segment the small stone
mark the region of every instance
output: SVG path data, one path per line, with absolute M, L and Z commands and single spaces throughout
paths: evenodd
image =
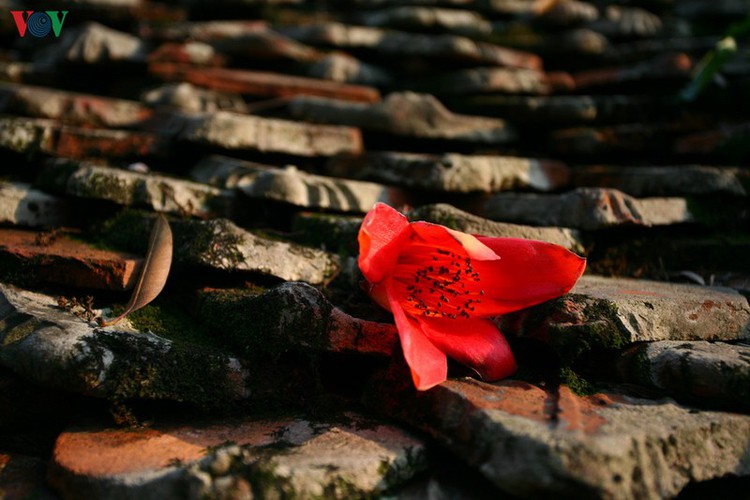
M 548 146 L 550 154 L 603 158 L 605 162 L 614 155 L 623 159 L 632 158 L 647 159 L 641 161 L 652 161 L 653 157 L 665 156 L 665 144 L 671 145 L 682 135 L 695 129 L 695 125 L 677 120 L 668 122 L 660 121 L 638 123 L 636 119 L 636 123 L 630 123 L 607 126 L 566 128 L 553 131 L 549 138 Z
M 731 344 L 722 342 L 686 341 L 661 341 L 636 345 L 625 351 L 617 361 L 617 370 L 623 382 L 640 384 L 666 391 L 669 395 L 705 405 L 724 407 L 746 411 L 750 410 L 750 343 Z
M 20 183 L 0 182 L 0 223 L 30 227 L 55 227 L 70 224 L 72 219 L 71 215 L 72 207 L 67 201 L 32 188 L 29 184 Z
M 144 206 L 159 212 L 203 216 L 216 212 L 216 208 L 228 203 L 229 194 L 211 186 L 174 178 L 153 174 L 144 174 L 132 171 L 90 164 L 61 161 L 50 164 L 41 174 L 38 180 L 39 184 L 51 190 L 73 196 L 92 199 L 105 200 L 124 205 Z
M 0 229 L 0 257 L 14 270 L 10 272 L 25 284 L 38 283 L 51 283 L 76 287 L 121 291 L 133 288 L 143 261 L 140 258 L 119 252 L 97 249 L 63 234 L 34 232 L 11 229 Z
M 196 87 L 187 82 L 163 85 L 143 93 L 142 98 L 143 102 L 151 106 L 172 108 L 188 112 L 214 112 L 222 110 L 239 113 L 247 112 L 247 105 L 239 95 L 208 90 Z
M 357 239 L 357 235 L 363 219 L 361 216 L 329 214 L 325 214 L 310 212 L 302 212 L 295 215 L 292 224 L 292 233 L 298 235 L 296 239 L 304 244 L 340 254 L 347 255 L 357 255 L 359 251 Z
M 469 379 L 449 380 L 429 391 L 417 392 L 399 379 L 386 376 L 378 381 L 368 398 L 368 404 L 390 418 L 397 418 L 426 432 L 479 471 L 505 493 L 522 497 L 546 497 L 550 496 L 636 498 L 652 495 L 660 497 L 676 496 L 688 483 L 709 480 L 727 475 L 750 476 L 750 467 L 745 458 L 750 439 L 750 415 L 697 411 L 666 401 L 643 400 L 614 394 L 597 394 L 585 397 L 576 396 L 565 386 L 549 392 L 525 382 L 507 381 L 490 384 Z M 398 372 L 410 386 L 409 374 Z
M 333 46 L 345 51 L 368 49 L 384 56 L 401 58 L 406 57 L 416 57 L 437 60 L 441 62 L 452 61 L 468 65 L 489 66 L 506 66 L 539 70 L 542 66 L 541 58 L 533 54 L 505 48 L 489 43 L 476 41 L 465 37 L 445 34 L 433 35 L 416 34 L 361 26 L 354 26 L 334 23 L 293 26 L 280 29 L 283 34 L 307 44 Z
M 224 188 L 235 188 L 252 199 L 273 200 L 309 209 L 327 209 L 344 212 L 366 213 L 377 201 L 388 202 L 390 198 L 390 188 L 374 183 L 313 175 L 299 170 L 293 166 L 288 166 L 283 169 L 225 157 L 213 156 L 198 163 L 191 172 L 191 177 L 200 182 L 205 182 Z
M 582 354 L 592 349 L 618 349 L 635 342 L 673 340 L 729 341 L 750 338 L 750 307 L 746 298 L 733 289 L 620 278 L 608 278 L 584 275 L 567 295 L 544 304 L 504 316 L 500 319 L 501 329 L 506 332 L 542 340 L 550 344 L 564 361 L 572 361 Z
M 746 171 L 738 168 L 725 168 L 694 165 L 666 166 L 642 166 L 632 167 L 617 165 L 596 165 L 594 166 L 578 166 L 571 171 L 571 184 L 577 186 L 614 188 L 635 197 L 724 194 L 738 196 L 748 196 L 744 185 L 750 178 Z
M 415 138 L 455 140 L 483 144 L 501 144 L 514 140 L 516 135 L 506 122 L 499 119 L 455 114 L 445 108 L 434 96 L 407 92 L 389 94 L 383 102 L 370 105 L 312 97 L 296 97 L 290 101 L 289 108 L 291 114 L 295 119 L 355 126 L 365 130 Z
M 53 297 L 0 284 L 0 365 L 5 367 L 34 382 L 48 387 L 121 401 L 133 398 L 190 402 L 208 407 L 247 397 L 245 385 L 246 374 L 237 360 L 197 345 L 185 342 L 177 343 L 150 333 L 141 333 L 128 328 L 125 322 L 116 327 L 98 328 L 58 306 L 58 300 Z
M 186 488 L 218 498 L 250 498 L 259 490 L 264 497 L 284 495 L 300 498 L 374 496 L 403 483 L 427 466 L 423 443 L 409 434 L 396 428 L 352 414 L 342 416 L 348 424 L 296 419 L 231 421 L 199 426 L 155 427 L 144 430 L 116 429 L 78 429 L 63 432 L 57 441 L 53 455 L 54 471 L 51 475 L 52 484 L 67 497 L 85 497 L 115 496 L 127 498 L 148 494 L 166 498 L 183 496 Z M 203 463 L 213 463 L 220 454 L 226 454 L 237 467 L 216 477 L 201 469 Z M 294 429 L 307 428 L 304 441 L 293 439 Z
M 585 248 L 578 232 L 566 228 L 525 226 L 496 222 L 468 213 L 446 204 L 423 205 L 406 213 L 410 221 L 423 220 L 434 223 L 444 225 L 452 229 L 472 234 L 480 234 L 484 236 L 511 238 L 520 238 L 544 241 L 558 245 L 578 253 L 583 253 Z
M 466 193 L 477 192 L 490 193 L 518 189 L 532 189 L 542 191 L 557 190 L 566 185 L 568 177 L 568 168 L 565 164 L 552 160 L 503 156 L 489 156 L 450 154 L 436 155 L 390 152 L 373 152 L 357 156 L 343 156 L 335 157 L 328 161 L 326 170 L 330 175 L 363 179 L 395 185 L 406 186 L 429 191 Z
M 377 102 L 380 98 L 380 94 L 375 88 L 326 80 L 294 76 L 278 73 L 211 67 L 192 67 L 184 65 L 164 62 L 154 62 L 149 65 L 149 70 L 152 75 L 166 81 L 186 82 L 220 91 L 269 98 L 286 98 L 298 95 L 307 95 L 348 100 L 356 102 Z
M 589 230 L 596 230 L 612 227 L 633 225 L 646 227 L 689 223 L 696 219 L 689 209 L 687 200 L 683 198 L 634 198 L 615 189 L 593 188 L 579 188 L 561 195 L 505 193 L 496 194 L 485 203 L 483 215 L 493 220 L 544 226 L 559 226 Z
M 265 153 L 282 153 L 305 157 L 328 156 L 340 153 L 359 153 L 362 149 L 362 138 L 359 130 L 351 127 L 319 125 L 284 120 L 237 114 L 222 111 L 208 114 L 183 117 L 184 122 L 178 137 L 182 140 L 211 147 L 218 147 L 228 150 L 250 150 Z

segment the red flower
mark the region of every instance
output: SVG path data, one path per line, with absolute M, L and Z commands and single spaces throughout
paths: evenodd
M 446 380 L 448 356 L 474 369 L 483 379 L 491 381 L 506 377 L 516 372 L 516 363 L 505 338 L 492 321 L 487 318 L 518 310 L 564 295 L 575 283 L 584 271 L 586 260 L 560 246 L 532 240 L 475 236 L 426 222 L 409 223 L 403 214 L 379 202 L 366 216 L 359 231 L 359 266 L 369 285 L 369 293 L 376 302 L 393 313 L 405 359 L 410 367 L 416 389 L 426 390 Z

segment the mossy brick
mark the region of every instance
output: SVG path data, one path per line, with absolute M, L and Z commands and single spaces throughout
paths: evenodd
M 54 297 L 0 285 L 0 364 L 41 385 L 121 402 L 131 399 L 165 400 L 187 402 L 203 407 L 223 407 L 226 403 L 247 397 L 246 374 L 238 360 L 214 349 L 188 342 L 174 341 L 149 333 L 141 333 L 128 328 L 127 322 L 116 327 L 99 328 L 59 308 Z
M 500 318 L 500 328 L 506 333 L 543 340 L 559 353 L 564 365 L 570 365 L 583 354 L 598 349 L 619 349 L 635 342 L 665 340 L 734 340 L 750 338 L 750 308 L 746 298 L 731 289 L 627 279 L 584 276 L 568 295 Z

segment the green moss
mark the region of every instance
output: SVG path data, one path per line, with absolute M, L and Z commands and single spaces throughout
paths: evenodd
M 580 324 L 572 324 L 568 322 L 556 323 L 551 325 L 549 333 L 549 344 L 558 355 L 563 366 L 570 366 L 584 354 L 595 349 L 620 349 L 630 342 L 626 335 L 621 331 L 618 325 L 619 321 L 617 317 L 618 311 L 617 306 L 608 300 L 600 299 L 592 299 L 582 295 L 570 294 L 557 301 L 572 301 L 574 306 L 580 309 L 579 313 L 583 320 Z M 555 307 L 556 300 L 551 307 Z
M 135 200 L 135 185 L 129 185 L 127 181 L 113 173 L 99 172 L 89 172 L 89 175 L 80 181 L 78 194 L 88 197 L 107 200 L 124 205 L 131 205 Z
M 329 304 L 321 299 L 319 308 L 301 301 L 296 301 L 296 296 L 288 290 L 277 287 L 261 293 L 261 289 L 220 291 L 207 292 L 202 295 L 200 309 L 201 327 L 205 330 L 224 337 L 233 348 L 247 358 L 277 359 L 286 352 L 315 353 L 325 349 L 328 316 L 331 311 L 323 309 Z
M 207 346 L 217 346 L 217 342 L 196 325 L 184 311 L 174 305 L 156 302 L 145 306 L 126 316 L 134 328 L 142 332 L 150 332 L 174 341 L 184 341 Z M 124 306 L 118 305 L 112 308 L 112 316 L 116 317 L 124 310 Z
M 219 351 L 181 341 L 168 344 L 147 336 L 100 330 L 94 335 L 85 339 L 86 347 L 103 359 L 104 350 L 113 354 L 107 377 L 100 388 L 115 402 L 123 402 L 134 398 L 188 402 L 207 409 L 224 407 L 237 397 L 236 388 L 231 381 L 228 365 L 229 358 Z
M 243 241 L 242 236 L 234 231 L 229 221 L 222 219 L 218 219 L 206 222 L 198 222 L 190 221 L 173 223 L 173 228 L 175 235 L 175 256 L 177 260 L 188 261 L 192 263 L 230 270 L 234 269 L 244 262 L 245 257 L 239 249 Z
M 301 214 L 295 217 L 292 228 L 296 241 L 302 244 L 318 248 L 324 248 L 328 251 L 339 253 L 343 257 L 351 256 L 358 254 L 357 234 L 362 221 L 362 217 L 354 217 L 334 216 L 323 214 Z
M 585 396 L 594 394 L 598 392 L 596 386 L 591 382 L 584 378 L 569 367 L 563 367 L 560 371 L 560 377 L 561 383 L 567 385 L 574 394 L 581 396 Z
M 155 214 L 146 211 L 126 209 L 94 229 L 93 236 L 89 242 L 103 248 L 120 250 L 143 255 L 147 252 L 150 232 Z

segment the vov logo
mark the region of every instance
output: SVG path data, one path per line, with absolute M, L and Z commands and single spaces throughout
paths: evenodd
M 33 11 L 29 10 L 25 11 L 17 10 L 19 11 L 9 11 L 12 15 L 20 37 L 25 37 L 28 32 L 33 36 L 39 38 L 46 37 L 51 31 L 55 37 L 59 37 L 65 19 L 69 11 Z

